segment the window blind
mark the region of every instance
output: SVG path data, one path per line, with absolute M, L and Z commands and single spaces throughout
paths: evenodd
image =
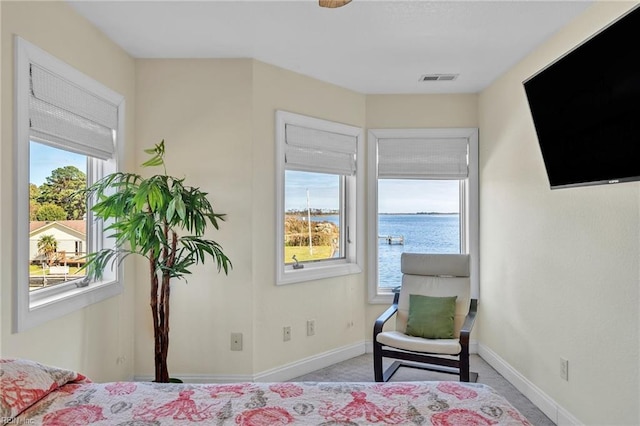
M 346 175 L 354 175 L 356 171 L 357 138 L 353 136 L 286 124 L 285 129 L 285 168 L 289 170 L 307 171 Z
M 118 107 L 102 98 L 77 86 L 65 79 L 33 63 L 30 66 L 30 84 L 31 94 L 29 104 L 30 136 L 40 142 L 59 148 L 105 160 L 114 157 L 114 133 L 118 123 Z
M 429 139 L 413 138 L 397 139 L 378 139 L 378 178 L 399 179 L 445 179 L 449 180 L 466 179 L 468 175 L 468 142 L 466 138 L 455 138 Z

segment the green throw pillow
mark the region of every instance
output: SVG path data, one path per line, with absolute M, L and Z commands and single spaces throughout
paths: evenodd
M 407 320 L 406 334 L 417 337 L 430 338 L 428 339 L 454 338 L 454 322 L 456 302 L 457 296 L 449 297 L 434 297 L 410 294 L 408 321 Z

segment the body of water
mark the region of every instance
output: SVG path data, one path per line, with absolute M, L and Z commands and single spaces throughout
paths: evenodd
M 378 234 L 381 238 L 377 238 L 378 250 L 379 282 L 381 287 L 395 287 L 401 285 L 400 259 L 403 252 L 420 253 L 460 253 L 459 214 L 385 214 L 379 215 Z M 327 215 L 325 216 L 312 216 L 311 221 L 328 221 L 338 224 L 338 215 Z M 396 244 L 397 237 L 403 237 L 404 244 Z M 387 236 L 394 237 L 390 245 Z
M 396 287 L 401 285 L 400 259 L 403 252 L 418 253 L 460 253 L 459 214 L 444 215 L 410 214 L 408 215 L 379 215 L 378 236 L 404 237 L 404 245 L 396 244 L 394 239 L 390 245 L 386 238 L 378 238 L 378 246 L 379 284 L 382 287 Z

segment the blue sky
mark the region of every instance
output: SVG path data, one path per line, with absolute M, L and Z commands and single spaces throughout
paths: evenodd
M 32 141 L 30 144 L 30 175 L 29 182 L 38 186 L 42 185 L 54 169 L 70 165 L 75 166 L 86 174 L 86 156 L 77 154 L 51 147 Z
M 413 213 L 420 212 L 459 213 L 459 181 L 425 180 L 406 180 L 384 179 L 379 181 L 378 194 L 379 213 Z
M 310 208 L 319 209 L 337 210 L 339 207 L 338 203 L 339 191 L 339 181 L 337 175 L 322 174 L 302 172 L 297 172 L 285 171 L 285 211 L 292 210 L 304 210 L 307 206 L 307 190 L 309 190 Z
M 402 213 L 433 212 L 450 213 L 459 211 L 459 181 L 394 180 L 379 180 L 379 213 Z M 306 209 L 306 191 L 309 190 L 310 208 L 338 210 L 338 177 L 333 175 L 287 171 L 285 179 L 285 210 L 301 210 Z

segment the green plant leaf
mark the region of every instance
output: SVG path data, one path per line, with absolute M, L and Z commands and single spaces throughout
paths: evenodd
M 187 215 L 186 208 L 185 204 L 181 196 L 176 196 L 178 197 L 174 197 L 175 205 L 175 210 L 182 221 L 185 221 Z
M 167 222 L 172 222 L 173 218 L 175 214 L 176 203 L 176 199 L 174 197 L 169 203 L 168 207 L 167 205 L 166 218 Z
M 164 165 L 163 157 L 165 150 L 164 143 L 163 139 L 159 144 L 157 144 L 151 149 L 145 149 L 144 152 L 153 156 L 150 159 L 143 163 L 142 164 L 143 167 L 147 167 Z

